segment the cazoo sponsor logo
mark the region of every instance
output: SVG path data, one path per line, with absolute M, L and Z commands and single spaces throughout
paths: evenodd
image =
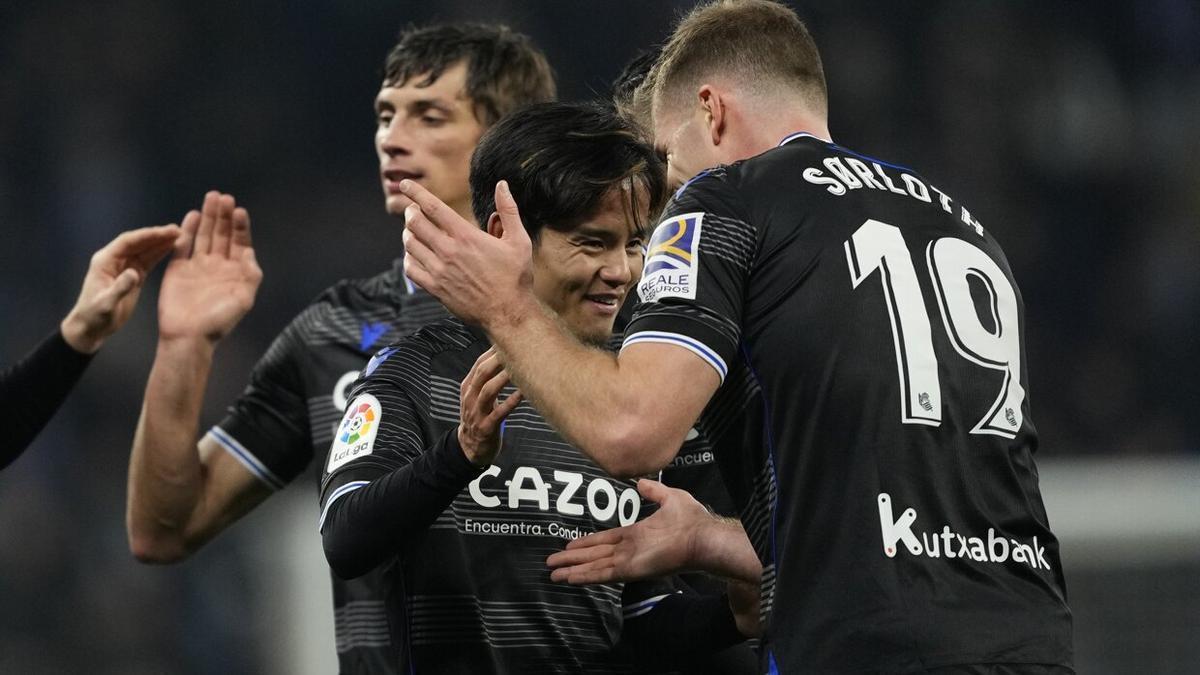
M 586 482 L 583 474 L 555 469 L 548 479 L 536 467 L 520 466 L 513 468 L 510 479 L 501 481 L 501 468 L 493 464 L 469 484 L 468 491 L 473 501 L 482 508 L 493 509 L 507 508 L 514 511 L 531 506 L 541 511 L 553 510 L 562 515 L 577 517 L 588 515 L 595 521 L 609 521 L 615 517 L 620 525 L 630 525 L 636 521 L 640 511 L 641 500 L 635 488 L 619 486 L 601 476 Z M 501 485 L 506 488 L 502 497 L 495 494 L 488 494 L 484 490 L 499 492 L 496 488 Z

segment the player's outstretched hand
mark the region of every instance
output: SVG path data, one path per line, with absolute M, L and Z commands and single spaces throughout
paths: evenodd
M 181 230 L 176 224 L 148 227 L 122 233 L 92 256 L 77 302 L 60 324 L 63 337 L 74 350 L 87 354 L 95 353 L 106 339 L 124 325 L 133 312 L 142 287 L 149 272 L 170 251 Z
M 158 311 L 160 340 L 202 339 L 213 345 L 230 332 L 252 306 L 262 277 L 252 246 L 249 213 L 243 208 L 237 207 L 233 196 L 212 191 L 206 193 L 201 212 L 191 211 L 183 219 L 182 230 L 163 278 Z
M 607 530 L 571 541 L 564 550 L 550 556 L 547 560 L 552 580 L 576 585 L 638 580 L 671 574 L 691 568 L 695 560 L 698 538 L 706 525 L 717 520 L 689 493 L 649 479 L 638 480 L 638 492 L 647 500 L 658 503 L 660 507 L 657 512 L 631 525 Z
M 510 320 L 535 303 L 531 290 L 532 278 L 531 241 L 521 221 L 517 205 L 505 181 L 498 182 L 495 192 L 495 201 L 502 229 L 499 237 L 492 236 L 467 221 L 414 180 L 401 181 L 401 191 L 414 202 L 405 211 L 406 225 L 403 237 L 406 252 L 404 265 L 407 276 L 440 300 L 451 312 L 469 322 L 481 324 L 486 329 L 495 321 Z
M 458 428 L 458 440 L 467 458 L 477 466 L 483 467 L 491 464 L 501 447 L 501 424 L 522 399 L 519 389 L 510 394 L 502 401 L 498 400 L 502 389 L 509 384 L 509 377 L 496 350 L 493 346 L 480 356 L 460 385 L 461 422 Z

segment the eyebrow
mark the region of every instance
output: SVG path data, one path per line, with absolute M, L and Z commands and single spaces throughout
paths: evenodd
M 423 112 L 430 109 L 436 109 L 451 115 L 456 111 L 456 106 L 446 102 L 439 98 L 433 99 L 419 99 L 409 103 L 409 107 L 419 112 Z
M 448 113 L 455 113 L 456 107 L 440 98 L 433 98 L 431 99 L 418 99 L 404 103 L 404 107 L 410 109 L 414 109 L 420 112 L 433 108 Z M 374 103 L 374 108 L 377 112 L 384 111 L 395 111 L 396 107 L 394 103 L 389 100 L 383 99 L 376 99 Z
M 614 233 L 609 230 L 583 225 L 572 232 L 576 237 L 587 237 L 599 239 L 609 242 L 614 241 L 617 237 Z M 637 226 L 630 231 L 630 239 L 641 239 L 645 238 L 645 227 Z
M 610 240 L 614 238 L 613 234 L 609 231 L 605 229 L 591 227 L 587 225 L 583 225 L 574 230 L 574 235 L 581 237 L 586 237 L 597 238 L 606 240 Z

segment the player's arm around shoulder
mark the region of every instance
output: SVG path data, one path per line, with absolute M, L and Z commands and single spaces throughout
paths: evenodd
M 723 167 L 701 173 L 678 190 L 652 234 L 638 291 L 642 301 L 628 330 L 616 365 L 627 383 L 618 393 L 612 424 L 606 425 L 606 436 L 597 461 L 608 471 L 623 476 L 633 476 L 661 469 L 675 456 L 687 433 L 722 382 L 736 353 L 741 305 L 739 301 L 754 248 L 743 221 L 741 203 L 727 186 Z M 717 217 L 726 212 L 736 215 Z M 711 252 L 722 248 L 719 256 Z

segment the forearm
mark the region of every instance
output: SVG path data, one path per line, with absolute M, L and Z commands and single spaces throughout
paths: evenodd
M 322 516 L 321 527 L 324 550 L 330 566 L 338 576 L 349 579 L 362 575 L 398 553 L 403 554 L 405 548 L 426 531 L 455 498 L 482 470 L 467 461 L 454 431 L 449 431 L 413 461 L 338 498 L 335 490 Z
M 189 524 L 203 496 L 204 469 L 197 447 L 198 424 L 215 347 L 205 339 L 194 340 L 160 341 L 145 393 L 141 414 L 133 442 L 128 480 L 127 526 L 131 547 L 140 559 L 148 549 L 165 545 L 169 548 L 184 548 Z
M 565 330 L 547 308 L 532 300 L 519 314 L 492 323 L 484 327 L 503 355 L 505 367 L 524 395 L 568 441 L 583 451 L 609 473 L 618 476 L 640 475 L 656 470 L 674 454 L 670 449 L 663 448 L 663 458 L 649 457 L 632 440 L 646 440 L 654 430 L 645 428 L 639 417 L 647 408 L 642 399 L 646 392 L 637 373 L 623 368 L 613 353 L 584 345 Z M 639 436 L 636 432 L 640 426 L 648 433 Z
M 739 633 L 747 637 L 761 637 L 761 632 L 760 616 L 761 584 L 758 582 L 752 583 L 740 580 L 728 580 L 727 589 L 728 604 L 734 618 Z
M 76 351 L 66 343 L 61 332 L 57 331 L 45 339 L 30 354 L 0 374 L 0 400 L 3 410 L 4 439 L 0 444 L 0 470 L 12 462 L 38 434 L 68 395 L 90 362 L 90 356 Z

